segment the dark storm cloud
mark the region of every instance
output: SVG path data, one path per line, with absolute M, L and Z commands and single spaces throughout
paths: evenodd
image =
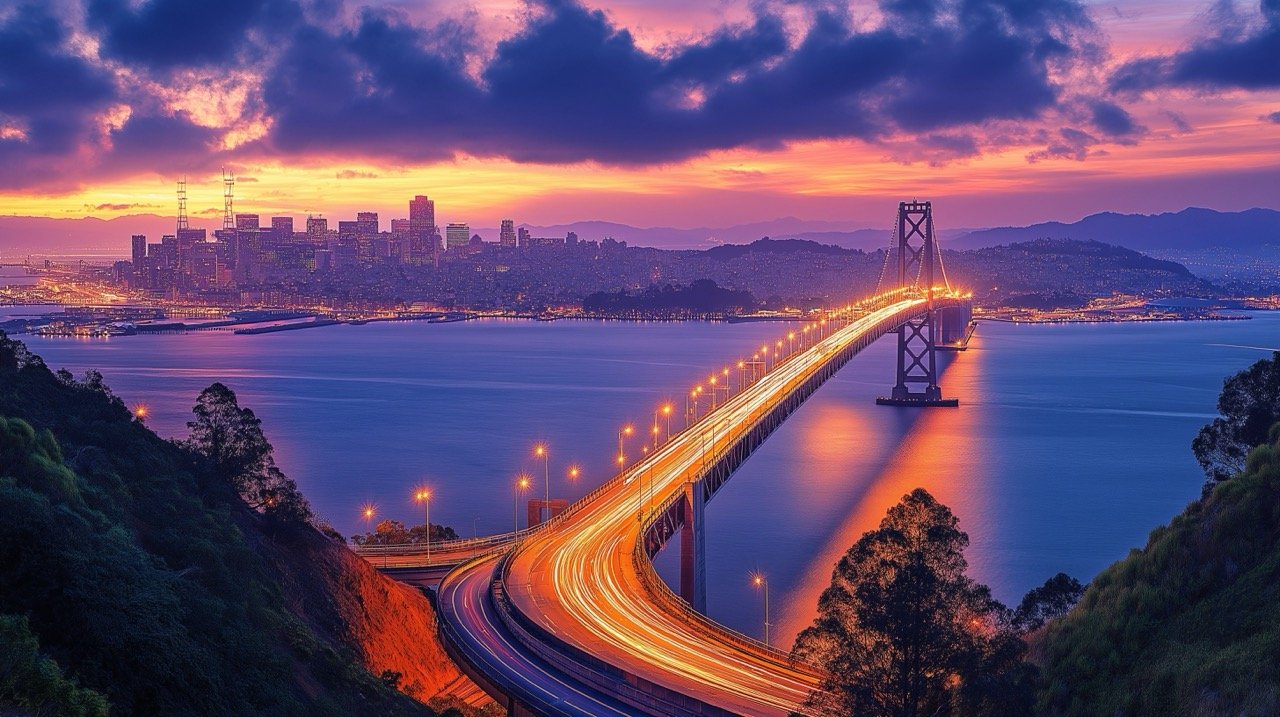
M 1280 111 L 1279 111 L 1268 114 L 1265 118 L 1274 123 L 1280 124 Z
M 1236 16 L 1232 3 L 1217 6 L 1211 17 L 1213 24 L 1219 28 L 1215 34 L 1202 38 L 1184 49 L 1171 55 L 1141 58 L 1128 62 L 1113 73 L 1110 85 L 1116 91 L 1142 91 L 1168 86 L 1194 86 L 1216 89 L 1238 88 L 1252 90 L 1280 87 L 1280 0 L 1261 0 L 1260 17 L 1252 21 L 1245 21 Z
M 1136 123 L 1128 112 L 1114 103 L 1102 100 L 1092 102 L 1091 108 L 1092 120 L 1095 127 L 1105 134 L 1112 137 L 1129 137 L 1145 130 Z
M 166 70 L 229 63 L 251 48 L 250 36 L 276 37 L 286 32 L 303 18 L 299 5 L 291 0 L 218 0 L 214 2 L 186 0 L 150 0 L 141 4 L 123 0 L 87 0 L 86 16 L 89 28 L 99 34 L 103 56 L 155 70 Z
M 0 135 L 0 187 L 20 186 L 49 177 L 58 172 L 57 161 L 75 154 L 94 134 L 97 126 L 95 117 L 116 99 L 116 90 L 111 76 L 75 54 L 67 46 L 70 31 L 42 5 L 31 4 L 17 7 L 6 19 L 0 20 L 0 127 L 10 131 Z
M 880 0 L 883 21 L 872 27 L 856 24 L 844 5 L 802 4 L 809 19 L 801 36 L 767 0 L 755 3 L 753 19 L 655 50 L 641 49 L 629 31 L 575 0 L 532 0 L 518 30 L 491 48 L 482 46 L 471 23 L 450 18 L 425 27 L 388 8 L 345 11 L 329 0 L 227 0 L 218 4 L 174 0 L 85 0 L 85 30 L 96 37 L 106 67 L 133 70 L 119 80 L 68 50 L 68 29 L 38 6 L 23 7 L 0 23 L 0 129 L 0 160 L 17 152 L 69 157 L 90 147 L 93 160 L 80 173 L 207 168 L 227 158 L 220 134 L 151 96 L 139 76 L 161 83 L 182 73 L 183 83 L 218 71 L 262 79 L 251 91 L 241 122 L 270 127 L 265 136 L 233 152 L 239 156 L 359 157 L 405 164 L 450 159 L 462 153 L 552 164 L 590 160 L 616 165 L 657 165 L 731 147 L 775 148 L 792 141 L 847 138 L 897 143 L 915 134 L 921 147 L 901 156 L 971 157 L 998 140 L 984 124 L 1001 120 L 1037 122 L 1065 103 L 1078 108 L 1081 89 L 1059 86 L 1066 72 L 1102 61 L 1097 29 L 1077 0 Z M 1121 107 L 1099 100 L 1092 109 L 1095 130 L 1108 138 L 1132 136 L 1142 131 Z M 105 110 L 116 103 L 131 108 L 125 122 L 103 123 Z M 32 175 L 6 181 L 38 183 L 48 178 Z
M 882 3 L 889 20 L 879 28 L 857 31 L 844 11 L 817 9 L 804 37 L 790 45 L 781 19 L 759 5 L 753 23 L 722 28 L 701 39 L 654 54 L 638 47 L 628 30 L 613 25 L 605 14 L 569 0 L 546 0 L 532 7 L 526 26 L 499 44 L 475 80 L 466 72 L 463 59 L 440 52 L 435 30 L 415 27 L 391 15 L 366 11 L 355 28 L 335 34 L 311 26 L 300 29 L 268 76 L 264 98 L 275 129 L 262 145 L 282 152 L 333 151 L 415 160 L 443 158 L 459 152 L 545 162 L 592 160 L 615 164 L 648 164 L 679 160 L 716 149 L 744 146 L 775 147 L 792 140 L 851 137 L 872 140 L 899 131 L 924 132 L 979 124 L 990 120 L 1036 118 L 1057 102 L 1063 90 L 1052 80 L 1054 68 L 1089 59 L 1092 24 L 1080 5 L 1066 0 L 1030 3 L 1019 0 L 950 0 Z

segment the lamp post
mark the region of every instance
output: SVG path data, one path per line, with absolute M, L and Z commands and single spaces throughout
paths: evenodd
M 363 518 L 366 523 L 366 532 L 368 536 L 372 536 L 372 520 L 376 513 L 376 506 L 371 503 L 367 503 L 362 508 L 361 513 Z M 367 543 L 372 538 L 366 538 Z
M 767 577 L 760 572 L 756 572 L 752 578 L 752 583 L 758 589 L 763 589 L 764 607 L 764 642 L 768 647 L 770 643 L 769 597 L 769 585 Z
M 518 522 L 519 510 L 519 501 L 520 497 L 528 488 L 530 484 L 529 476 L 522 474 L 518 476 L 516 483 L 516 489 L 514 493 L 513 518 L 513 534 L 519 532 Z
M 424 504 L 425 522 L 426 550 L 426 561 L 429 566 L 431 557 L 431 526 L 429 516 L 429 509 L 431 494 L 429 489 L 421 488 L 415 494 L 415 500 Z
M 618 461 L 620 473 L 625 470 L 626 464 L 625 460 L 624 441 L 624 437 L 634 434 L 634 429 L 632 425 L 628 424 L 622 427 L 618 432 Z
M 543 508 L 547 511 L 547 518 L 549 521 L 551 512 L 549 498 L 549 449 L 545 443 L 540 443 L 535 446 L 534 451 L 535 456 L 544 459 L 544 504 Z M 539 514 L 540 522 L 542 513 L 540 509 Z
M 670 440 L 671 429 L 670 426 L 671 415 L 673 411 L 673 405 L 669 402 L 662 406 L 662 413 L 664 414 L 666 421 L 666 429 L 664 441 L 664 444 Z

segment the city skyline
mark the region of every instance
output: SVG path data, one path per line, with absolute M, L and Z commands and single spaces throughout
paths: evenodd
M 256 213 L 348 215 L 366 209 L 393 217 L 403 196 L 427 192 L 472 227 L 496 227 L 506 216 L 541 225 L 596 219 L 642 226 L 713 226 L 788 217 L 879 225 L 886 201 L 915 196 L 926 183 L 934 200 L 947 202 L 948 226 L 985 226 L 1067 220 L 1106 210 L 1157 212 L 1198 205 L 1227 211 L 1277 204 L 1272 192 L 1280 171 L 1268 150 L 1280 133 L 1280 76 L 1264 61 L 1275 54 L 1280 18 L 1272 3 L 1220 3 L 1147 0 L 1139 3 L 1063 2 L 1015 13 L 1000 2 L 938 4 L 919 18 L 892 4 L 848 10 L 730 3 L 713 10 L 667 3 L 485 3 L 462 15 L 432 3 L 349 3 L 327 14 L 307 3 L 247 3 L 242 12 L 175 10 L 169 4 L 20 7 L 0 19 L 0 34 L 27 57 L 2 107 L 0 154 L 11 168 L 0 190 L 6 214 L 65 217 L 171 212 L 174 180 L 187 175 L 192 218 L 221 214 L 220 167 L 234 170 Z M 199 48 L 155 38 L 179 23 L 213 20 Z M 892 58 L 927 39 L 939 48 L 908 71 Z M 303 71 L 322 60 L 331 64 L 331 83 Z M 64 87 L 59 93 L 35 92 L 37 85 Z

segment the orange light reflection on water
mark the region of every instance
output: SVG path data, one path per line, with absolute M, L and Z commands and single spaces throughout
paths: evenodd
M 986 480 L 988 463 L 993 458 L 981 433 L 985 411 L 979 398 L 983 364 L 982 348 L 976 336 L 970 350 L 955 357 L 939 379 L 946 396 L 960 396 L 961 408 L 922 410 L 882 472 L 872 482 L 847 519 L 810 561 L 797 587 L 785 596 L 777 620 L 776 644 L 788 650 L 797 634 L 812 623 L 820 594 L 830 583 L 832 570 L 844 553 L 865 533 L 876 528 L 889 509 L 915 488 L 923 487 L 958 516 L 961 529 L 969 534 L 971 545 L 966 554 L 970 564 L 969 575 L 986 583 L 996 568 L 973 546 L 990 538 L 993 526 L 985 517 L 991 514 Z M 849 436 L 850 425 L 832 425 L 823 420 L 805 441 L 812 451 L 833 446 L 832 436 Z M 914 409 L 882 408 L 888 420 L 890 411 L 909 411 Z

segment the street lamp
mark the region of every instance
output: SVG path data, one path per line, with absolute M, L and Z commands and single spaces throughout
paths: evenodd
M 415 500 L 424 504 L 426 540 L 426 562 L 429 566 L 431 558 L 431 526 L 429 516 L 429 509 L 431 494 L 429 489 L 421 488 L 415 493 Z
M 547 511 L 548 521 L 550 517 L 549 480 L 549 449 L 545 443 L 540 443 L 535 445 L 534 452 L 535 456 L 544 460 L 544 507 Z M 542 513 L 540 509 L 539 514 L 540 522 Z
M 669 402 L 662 406 L 662 412 L 666 420 L 666 431 L 664 440 L 664 444 L 670 440 L 671 429 L 670 428 L 670 421 L 673 410 L 673 405 Z
M 362 515 L 366 523 L 367 533 L 372 533 L 371 522 L 376 513 L 376 506 L 371 503 L 367 503 L 362 508 Z
M 513 522 L 513 533 L 519 533 L 518 525 L 519 507 L 520 496 L 529 488 L 530 480 L 526 474 L 520 474 L 517 478 L 516 485 L 516 489 L 514 493 Z
M 768 647 L 770 644 L 769 597 L 769 585 L 767 577 L 762 572 L 755 572 L 752 577 L 752 585 L 758 589 L 763 589 L 764 605 L 764 642 Z
M 618 431 L 618 462 L 620 472 L 625 470 L 625 464 L 624 437 L 630 436 L 634 433 L 634 429 L 632 425 L 626 424 Z
M 567 471 L 567 478 L 572 481 L 576 481 L 580 477 L 581 473 L 581 468 L 575 464 L 570 466 Z

